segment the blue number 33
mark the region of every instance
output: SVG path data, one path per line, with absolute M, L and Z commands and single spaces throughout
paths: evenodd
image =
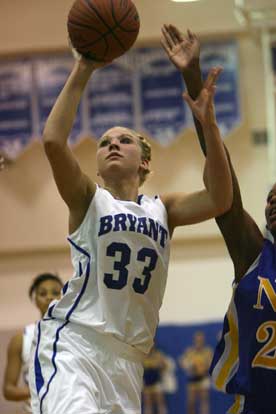
M 115 279 L 112 273 L 104 273 L 104 282 L 107 287 L 111 289 L 115 289 L 119 290 L 126 286 L 128 279 L 128 271 L 127 266 L 129 265 L 131 258 L 131 250 L 127 244 L 114 242 L 107 247 L 106 255 L 109 257 L 115 257 L 116 253 L 121 253 L 120 261 L 114 261 L 114 270 L 119 271 L 119 277 Z M 132 286 L 135 292 L 140 294 L 144 294 L 148 288 L 150 282 L 151 276 L 151 272 L 155 269 L 158 257 L 158 256 L 155 250 L 148 248 L 143 248 L 138 251 L 137 256 L 137 260 L 144 263 L 148 257 L 150 259 L 149 264 L 143 268 L 142 274 L 144 277 L 143 279 L 136 277 L 133 282 Z

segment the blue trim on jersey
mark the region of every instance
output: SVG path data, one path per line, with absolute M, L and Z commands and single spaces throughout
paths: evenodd
M 138 194 L 137 202 L 140 206 L 141 205 L 142 197 L 143 199 L 143 194 L 139 195 Z
M 85 275 L 85 279 L 81 289 L 80 293 L 77 298 L 73 305 L 66 315 L 65 319 L 68 320 L 73 312 L 76 308 L 82 297 L 86 289 L 88 281 L 90 274 L 90 265 L 91 257 L 89 253 L 79 246 L 68 237 L 69 238 L 67 238 L 70 243 L 75 248 L 80 252 L 86 256 L 88 260 Z
M 81 262 L 79 262 L 79 277 L 81 277 L 83 273 L 83 271 Z
M 67 238 L 67 239 L 72 246 L 76 248 L 79 252 L 83 253 L 86 257 L 90 259 L 90 254 L 81 247 L 76 244 L 73 240 L 68 237 Z
M 48 312 L 47 316 L 51 318 L 52 318 L 52 313 L 55 306 L 55 304 L 53 305 L 48 308 Z
M 69 323 L 69 320 L 67 320 L 62 326 L 57 329 L 56 334 L 55 340 L 53 344 L 53 349 L 52 364 L 54 368 L 54 371 L 47 384 L 46 389 L 46 390 L 41 398 L 40 403 L 40 414 L 43 414 L 42 409 L 42 405 L 45 398 L 49 391 L 49 388 L 52 381 L 57 372 L 57 367 L 55 361 L 55 360 L 57 353 L 57 345 L 59 338 L 59 334 L 62 329 Z
M 68 280 L 64 285 L 62 289 L 63 296 L 64 294 L 65 296 L 65 294 L 67 291 L 69 284 Z
M 69 238 L 67 239 L 73 247 L 86 256 L 88 260 L 85 275 L 85 279 L 83 285 L 79 294 L 76 300 L 71 308 L 68 312 L 65 317 L 66 321 L 62 326 L 57 329 L 55 340 L 53 344 L 53 349 L 52 364 L 54 368 L 54 371 L 47 384 L 46 390 L 43 395 L 40 401 L 40 414 L 43 414 L 42 409 L 42 405 L 45 398 L 49 390 L 50 385 L 57 372 L 57 367 L 55 361 L 57 353 L 57 345 L 59 338 L 60 331 L 70 322 L 69 318 L 78 305 L 86 289 L 88 281 L 90 274 L 90 262 L 91 258 L 90 254 L 83 249 L 75 243 Z M 82 270 L 82 267 L 79 268 Z M 66 289 L 67 291 L 67 286 Z
M 35 354 L 35 377 L 37 394 L 39 394 L 40 389 L 43 387 L 44 383 L 44 379 L 42 375 L 41 367 L 38 355 L 38 351 L 40 343 L 41 335 L 41 320 L 38 324 L 38 336 L 36 349 Z

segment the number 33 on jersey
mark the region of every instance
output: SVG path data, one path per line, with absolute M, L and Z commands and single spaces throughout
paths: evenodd
M 116 200 L 108 191 L 98 187 L 84 219 L 80 226 L 68 239 L 71 245 L 71 254 L 75 272 L 74 277 L 65 285 L 63 297 L 51 306 L 47 316 L 74 322 L 91 327 L 102 333 L 111 333 L 119 339 L 133 346 L 146 353 L 151 349 L 158 320 L 158 314 L 162 303 L 166 282 L 169 257 L 169 238 L 166 209 L 159 197 L 153 197 L 139 196 L 137 202 Z

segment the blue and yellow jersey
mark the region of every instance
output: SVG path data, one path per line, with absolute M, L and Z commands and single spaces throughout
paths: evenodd
M 224 392 L 237 395 L 235 403 L 227 413 L 232 414 L 276 414 L 276 408 L 276 248 L 271 240 L 265 239 L 263 250 L 242 279 L 239 284 L 234 285 L 232 298 L 227 313 L 225 317 L 222 336 L 216 348 L 210 370 L 215 387 Z

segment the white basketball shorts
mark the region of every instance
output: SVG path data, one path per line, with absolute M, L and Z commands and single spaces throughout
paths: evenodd
M 32 400 L 32 414 L 141 414 L 141 395 L 143 380 L 142 356 L 140 352 L 114 338 L 112 335 L 105 335 L 84 327 L 68 322 L 53 320 L 41 320 L 37 326 L 32 351 L 30 371 L 30 385 Z

